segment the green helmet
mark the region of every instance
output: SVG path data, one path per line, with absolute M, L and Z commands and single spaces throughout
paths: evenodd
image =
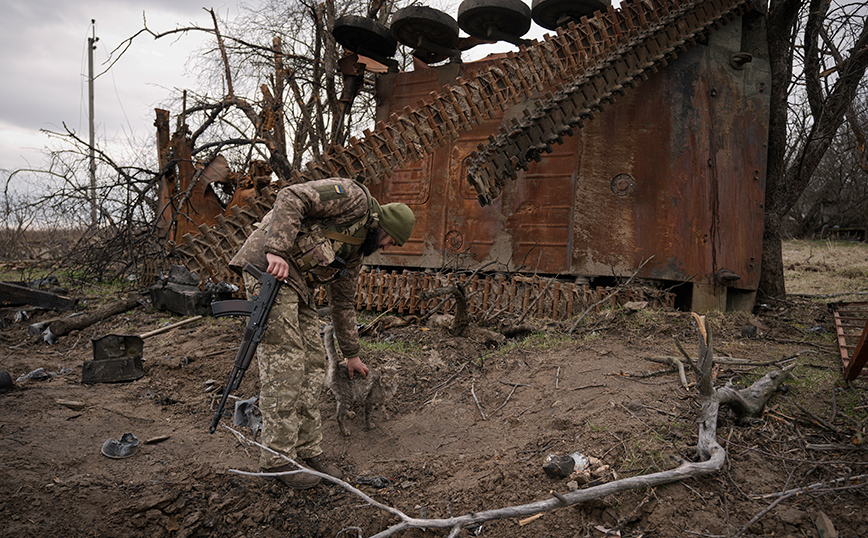
M 415 224 L 415 216 L 411 209 L 406 205 L 402 203 L 389 203 L 384 205 L 380 206 L 380 213 L 379 224 L 397 243 L 400 246 L 404 245 L 411 235 Z

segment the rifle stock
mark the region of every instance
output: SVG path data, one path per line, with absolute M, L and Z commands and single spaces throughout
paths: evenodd
M 223 414 L 226 402 L 231 392 L 237 390 L 262 338 L 269 313 L 282 283 L 266 272 L 261 271 L 251 264 L 247 264 L 244 270 L 254 276 L 259 282 L 259 293 L 250 301 L 235 300 L 221 301 L 212 303 L 212 311 L 215 316 L 236 315 L 250 315 L 249 319 L 244 331 L 242 338 L 229 379 L 226 384 L 218 407 L 212 419 L 209 429 L 209 433 L 214 433 Z

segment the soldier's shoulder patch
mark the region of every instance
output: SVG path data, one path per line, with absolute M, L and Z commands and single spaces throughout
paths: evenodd
M 332 184 L 328 185 L 322 185 L 315 187 L 318 193 L 322 202 L 324 202 L 340 198 L 345 197 L 347 193 L 346 189 L 343 185 L 337 184 Z

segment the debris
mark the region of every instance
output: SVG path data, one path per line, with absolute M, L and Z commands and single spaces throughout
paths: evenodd
M 143 442 L 143 444 L 156 444 L 164 441 L 170 438 L 170 436 L 168 435 L 162 435 L 154 437 L 148 439 Z
M 580 456 L 584 459 L 584 463 L 581 467 L 577 465 L 575 469 L 570 476 L 578 485 L 585 485 L 592 482 L 597 483 L 601 482 L 603 478 L 607 477 L 610 473 L 610 466 L 603 463 L 599 458 Z
M 228 282 L 222 282 L 216 285 L 210 282 L 203 287 L 199 287 L 200 279 L 197 274 L 189 271 L 184 267 L 175 265 L 170 268 L 168 275 L 161 275 L 161 281 L 149 288 L 151 303 L 158 310 L 165 310 L 186 316 L 207 315 L 211 314 L 211 302 L 217 300 L 224 300 L 229 298 L 238 291 L 239 287 Z
M 0 373 L 0 392 L 4 392 L 7 390 L 12 388 L 14 384 L 11 377 L 10 373 L 6 370 L 2 370 Z
M 106 382 L 118 382 L 131 381 L 144 377 L 144 369 L 142 361 L 143 340 L 139 337 L 134 335 L 108 335 L 97 339 L 92 340 L 94 356 L 94 361 L 84 361 L 82 373 L 82 383 L 88 384 Z
M 602 525 L 598 525 L 593 528 L 603 533 L 607 536 L 613 536 L 620 537 L 621 535 L 620 530 L 606 528 Z
M 190 286 L 196 286 L 199 284 L 200 280 L 199 276 L 194 272 L 189 271 L 186 267 L 179 265 L 172 265 L 169 270 L 167 275 L 163 275 L 161 270 L 161 281 Z
M 519 525 L 522 526 L 526 525 L 542 517 L 544 513 L 538 513 L 533 515 L 519 521 Z
M 85 407 L 85 403 L 80 401 L 60 399 L 55 399 L 55 402 L 70 409 L 77 411 L 81 410 Z
M 185 285 L 168 282 L 156 284 L 149 289 L 151 302 L 155 309 L 163 311 L 168 311 L 182 315 L 206 315 L 210 313 L 212 298 L 212 293 L 200 290 L 198 286 Z
M 23 376 L 19 377 L 16 381 L 16 383 L 29 380 L 42 380 L 47 379 L 51 377 L 49 373 L 45 371 L 45 369 L 40 367 Z
M 831 520 L 824 512 L 820 511 L 815 518 L 814 523 L 818 531 L 820 538 L 838 538 L 838 534 Z
M 546 457 L 543 465 L 543 469 L 550 478 L 564 478 L 581 471 L 585 470 L 589 464 L 589 458 L 578 452 L 574 452 L 568 455 L 558 456 L 551 454 Z
M 546 458 L 543 464 L 543 471 L 551 478 L 564 478 L 570 475 L 573 471 L 576 462 L 571 456 L 567 455 L 559 456 L 551 454 L 546 457 Z
M 44 321 L 31 324 L 28 328 L 28 333 L 32 336 L 38 336 L 42 334 L 48 327 L 53 320 L 47 320 L 49 321 Z
M 7 306 L 32 305 L 48 309 L 59 310 L 73 310 L 76 306 L 79 300 L 49 292 L 37 290 L 23 286 L 4 282 L 0 282 L 0 304 Z
M 107 457 L 115 459 L 120 459 L 132 456 L 136 451 L 139 444 L 139 439 L 135 437 L 132 433 L 125 433 L 120 439 L 116 440 L 108 439 L 103 445 L 101 451 Z
M 260 417 L 254 415 L 255 404 L 259 397 L 255 396 L 249 399 L 236 402 L 234 416 L 234 425 L 239 426 L 244 426 L 248 427 L 253 431 L 254 435 L 260 430 L 262 422 Z

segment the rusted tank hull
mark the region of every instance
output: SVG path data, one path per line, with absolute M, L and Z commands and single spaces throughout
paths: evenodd
M 631 276 L 679 286 L 681 305 L 697 310 L 742 309 L 751 306 L 759 278 L 767 140 L 769 71 L 761 46 L 763 27 L 741 18 L 714 33 L 707 42 L 689 48 L 667 66 L 618 98 L 580 131 L 506 185 L 502 193 L 490 206 L 479 206 L 476 192 L 467 179 L 467 160 L 474 148 L 533 103 L 519 102 L 434 151 L 422 161 L 403 167 L 387 180 L 371 186 L 378 199 L 408 203 L 417 214 L 418 226 L 407 246 L 376 257 L 372 263 L 395 267 L 472 267 L 492 260 L 538 273 L 567 275 L 599 280 Z M 490 64 L 481 62 L 382 76 L 378 85 L 379 120 L 414 105 L 447 82 Z M 734 54 L 751 53 L 752 61 L 741 66 L 730 61 Z

